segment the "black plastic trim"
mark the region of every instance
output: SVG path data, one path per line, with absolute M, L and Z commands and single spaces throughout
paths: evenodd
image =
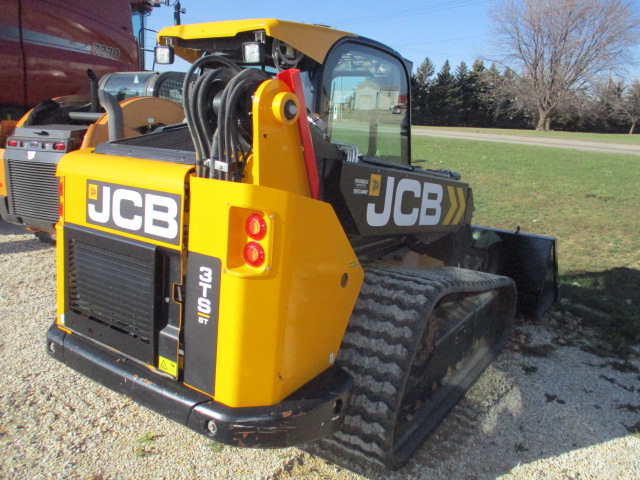
M 68 334 L 53 324 L 47 334 L 47 351 L 51 356 L 82 374 L 156 412 L 218 442 L 240 447 L 281 448 L 307 443 L 321 438 L 338 430 L 343 422 L 353 381 L 349 374 L 333 366 L 277 405 L 258 407 L 232 408 L 214 401 L 208 396 L 187 387 L 180 383 L 158 375 L 146 367 L 75 334 Z

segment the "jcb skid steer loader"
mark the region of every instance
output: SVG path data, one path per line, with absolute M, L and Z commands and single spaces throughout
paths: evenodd
M 540 314 L 555 297 L 555 243 L 553 239 L 472 227 L 473 191 L 455 172 L 412 167 L 409 110 L 409 89 L 410 65 L 396 52 L 377 42 L 325 27 L 264 19 L 170 27 L 160 31 L 158 56 L 168 61 L 176 54 L 193 63 L 184 85 L 186 124 L 162 128 L 148 134 L 66 154 L 59 163 L 62 217 L 57 226 L 58 316 L 47 337 L 49 354 L 77 371 L 214 440 L 244 447 L 282 447 L 320 441 L 317 448 L 333 460 L 360 458 L 398 469 L 460 398 L 505 343 L 517 308 Z

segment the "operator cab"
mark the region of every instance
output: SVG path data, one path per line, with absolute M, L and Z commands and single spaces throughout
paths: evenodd
M 322 26 L 306 25 L 302 29 L 299 24 L 269 19 L 202 24 L 187 32 L 183 26 L 168 27 L 160 32 L 156 56 L 156 63 L 172 63 L 175 54 L 192 63 L 206 54 L 220 55 L 244 68 L 258 68 L 272 75 L 285 69 L 300 69 L 306 104 L 310 111 L 309 119 L 331 143 L 338 145 L 345 152 L 347 161 L 368 161 L 399 165 L 410 165 L 410 100 L 408 80 L 411 64 L 393 50 L 372 40 Z M 402 114 L 398 114 L 397 105 L 403 105 Z

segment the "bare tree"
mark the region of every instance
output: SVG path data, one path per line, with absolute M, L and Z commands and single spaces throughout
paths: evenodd
M 490 11 L 494 24 L 494 40 L 503 64 L 516 72 L 527 89 L 519 93 L 530 97 L 523 103 L 532 107 L 536 120 L 536 130 L 548 130 L 553 117 L 562 106 L 569 104 L 579 91 L 586 88 L 598 75 L 620 72 L 632 61 L 631 47 L 637 44 L 640 37 L 640 20 L 629 0 L 496 0 Z
M 620 102 L 617 106 L 620 114 L 626 117 L 631 124 L 629 134 L 633 134 L 636 126 L 640 119 L 640 81 L 636 80 L 625 89 Z

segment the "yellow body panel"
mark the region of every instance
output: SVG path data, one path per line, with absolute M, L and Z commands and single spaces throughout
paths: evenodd
M 18 125 L 17 121 L 4 120 L 0 122 L 0 196 L 7 196 L 6 179 L 5 175 L 4 158 L 5 149 L 4 147 L 7 137 L 11 136 Z M 23 121 L 24 119 L 20 120 Z
M 56 291 L 57 307 L 56 322 L 60 328 L 64 325 L 64 320 L 63 316 L 67 307 L 65 291 L 65 274 L 66 268 L 64 250 L 64 234 L 63 221 L 61 220 L 55 225 L 56 241 L 56 275 L 57 293 Z
M 304 195 L 309 196 L 309 186 L 304 165 L 304 159 L 298 124 L 294 122 L 286 125 L 276 116 L 281 107 L 280 99 L 284 96 L 287 100 L 298 101 L 285 84 L 279 80 L 269 80 L 262 83 L 255 93 L 253 100 L 253 128 L 255 132 L 253 146 L 253 156 L 248 160 L 245 172 L 245 181 L 252 184 L 266 186 Z
M 163 28 L 158 34 L 158 44 L 163 45 L 168 44 L 168 39 L 173 38 L 187 40 L 233 37 L 239 33 L 257 30 L 264 30 L 268 36 L 275 38 L 284 42 L 320 63 L 323 62 L 329 49 L 342 37 L 354 37 L 354 34 L 333 29 L 328 27 L 271 19 L 248 19 L 244 20 L 204 23 L 188 25 L 180 25 Z M 174 45 L 176 54 L 182 58 L 192 63 L 202 55 L 201 46 L 197 49 L 185 48 Z
M 330 366 L 335 359 L 363 279 L 363 272 L 331 205 L 299 195 L 264 187 L 193 177 L 191 183 L 189 251 L 220 258 L 222 266 L 215 387 L 215 400 L 230 406 L 239 407 L 275 404 Z M 249 239 L 242 229 L 243 220 L 249 212 L 259 213 L 268 218 L 268 236 L 260 242 L 266 251 L 266 263 L 261 269 L 238 268 L 243 247 Z
M 5 149 L 0 147 L 0 196 L 7 196 L 6 176 L 5 169 L 4 157 Z
M 178 250 L 182 249 L 182 235 L 178 245 L 151 239 L 138 235 L 93 224 L 87 223 L 87 208 L 88 186 L 93 180 L 178 195 L 182 198 L 181 212 L 184 212 L 184 186 L 194 166 L 166 162 L 96 154 L 90 149 L 73 151 L 61 158 L 55 174 L 64 180 L 64 222 L 92 228 L 98 230 Z M 179 228 L 182 232 L 186 217 L 182 213 Z

